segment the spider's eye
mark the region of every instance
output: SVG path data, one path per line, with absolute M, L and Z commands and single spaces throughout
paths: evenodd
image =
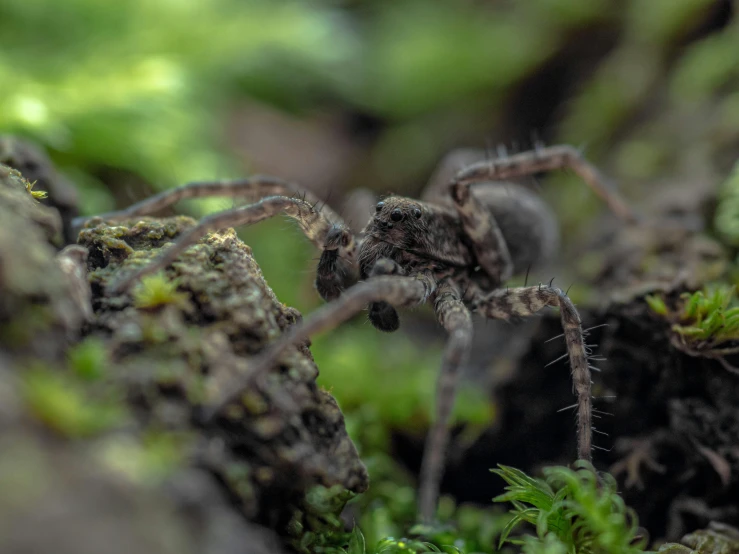
M 383 209 L 384 205 L 384 202 L 380 201 L 382 202 L 378 202 L 376 206 L 376 211 L 379 212 Z
M 400 210 L 396 208 L 396 209 L 392 211 L 390 216 L 393 221 L 397 222 L 402 220 L 403 219 L 403 215 L 401 211 Z
M 412 211 L 413 215 L 416 219 L 420 219 L 422 215 L 422 213 L 420 209 L 416 208 Z

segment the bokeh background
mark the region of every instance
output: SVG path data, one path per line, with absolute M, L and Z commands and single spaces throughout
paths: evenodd
M 296 181 L 357 222 L 357 190 L 417 196 L 444 155 L 458 147 L 486 148 L 492 155 L 529 149 L 535 141 L 574 144 L 618 184 L 624 196 L 638 206 L 657 190 L 682 191 L 716 186 L 728 176 L 739 152 L 739 3 L 731 0 L 323 0 L 125 0 L 113 3 L 96 0 L 1 0 L 0 5 L 0 131 L 40 142 L 77 188 L 81 213 L 92 214 L 126 206 L 158 191 L 190 181 L 233 178 L 263 172 Z M 413 468 L 433 405 L 433 391 L 444 339 L 427 311 L 407 316 L 403 330 L 393 335 L 378 334 L 362 317 L 313 343 L 323 385 L 337 395 L 372 473 L 376 498 L 387 481 L 389 509 L 413 513 L 413 480 L 402 472 Z M 321 303 L 312 285 L 316 253 L 295 226 L 280 219 L 241 231 L 279 299 L 307 314 Z M 583 183 L 565 171 L 531 180 L 554 207 L 562 224 L 564 248 L 558 267 L 533 279 L 547 281 L 553 276 L 576 284 L 570 293 L 581 302 L 593 301 L 592 291 L 578 291 L 577 279 L 589 269 L 576 255 L 582 234 L 605 210 Z M 489 355 L 474 369 L 457 407 L 457 420 L 469 422 L 460 441 L 473 442 L 483 428 L 495 424 L 494 374 L 511 370 Z M 363 528 L 370 538 L 392 535 L 396 514 L 365 510 Z M 178 205 L 178 211 L 198 216 L 233 205 L 234 199 L 214 199 Z M 404 466 L 387 453 L 400 448 L 412 452 Z

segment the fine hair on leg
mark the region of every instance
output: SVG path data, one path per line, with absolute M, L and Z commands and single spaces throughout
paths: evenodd
M 113 285 L 111 290 L 116 293 L 125 292 L 143 277 L 166 267 L 170 264 L 186 249 L 196 243 L 208 233 L 226 228 L 253 224 L 282 213 L 296 220 L 304 233 L 318 248 L 323 250 L 327 238 L 338 232 L 344 236 L 344 240 L 335 241 L 339 254 L 353 258 L 356 247 L 353 236 L 347 229 L 335 225 L 314 209 L 312 205 L 306 201 L 291 197 L 278 196 L 265 198 L 256 203 L 212 214 L 204 218 L 195 226 L 185 232 L 159 257 L 146 266 L 130 274 Z
M 423 455 L 420 475 L 419 510 L 423 523 L 431 523 L 434 517 L 445 463 L 450 431 L 449 425 L 456 394 L 456 387 L 460 368 L 465 362 L 469 353 L 473 333 L 470 313 L 461 300 L 460 290 L 448 279 L 440 284 L 434 296 L 434 307 L 437 318 L 448 334 L 448 338 L 440 373 L 438 377 L 436 399 L 436 413 L 427 438 Z
M 547 306 L 558 307 L 570 362 L 573 388 L 577 398 L 577 425 L 578 459 L 592 461 L 592 418 L 591 371 L 580 318 L 574 305 L 564 292 L 551 286 L 540 285 L 536 286 L 498 290 L 487 296 L 473 302 L 473 307 L 481 314 L 487 317 L 497 319 L 509 319 L 513 317 L 526 317 L 534 314 Z
M 566 168 L 572 169 L 608 206 L 612 212 L 622 219 L 632 222 L 637 220 L 636 216 L 596 167 L 587 161 L 579 150 L 569 145 L 556 145 L 558 146 L 545 147 L 504 157 L 477 162 L 465 168 L 454 177 L 451 187 L 488 181 L 500 181 L 528 176 L 537 173 Z
M 411 277 L 399 276 L 379 276 L 357 284 L 349 289 L 336 300 L 323 306 L 302 321 L 289 328 L 284 334 L 255 358 L 247 374 L 239 376 L 237 381 L 228 386 L 205 412 L 205 420 L 213 418 L 227 405 L 235 401 L 263 374 L 271 369 L 278 361 L 283 352 L 289 348 L 299 344 L 314 335 L 336 327 L 360 312 L 371 302 L 384 302 L 399 307 L 409 307 L 424 303 L 437 287 L 431 274 L 423 273 Z

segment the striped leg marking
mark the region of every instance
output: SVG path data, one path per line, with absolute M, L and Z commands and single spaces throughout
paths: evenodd
M 434 518 L 445 461 L 445 455 L 449 439 L 449 423 L 455 399 L 459 370 L 468 357 L 473 332 L 470 312 L 461 301 L 459 290 L 448 281 L 441 284 L 435 295 L 434 307 L 438 320 L 448 333 L 448 339 L 440 374 L 438 378 L 436 404 L 436 416 L 428 435 L 423 456 L 420 478 L 419 509 L 421 518 L 424 523 L 430 523 Z
M 297 185 L 275 177 L 258 175 L 246 179 L 222 181 L 192 182 L 173 189 L 169 189 L 119 211 L 113 211 L 93 216 L 108 221 L 119 221 L 140 216 L 151 215 L 185 199 L 213 197 L 221 196 L 234 198 L 239 197 L 250 202 L 254 202 L 266 197 L 277 196 L 290 196 L 299 198 L 314 207 L 319 204 L 319 199 L 307 191 L 301 190 Z M 341 224 L 342 220 L 337 214 L 324 205 L 319 210 L 327 220 L 336 224 Z M 75 218 L 71 224 L 78 229 L 83 226 L 86 221 L 93 218 L 86 216 Z
M 592 418 L 591 375 L 579 314 L 569 298 L 559 289 L 546 286 L 534 286 L 497 291 L 473 304 L 476 310 L 487 317 L 498 319 L 508 319 L 515 316 L 531 316 L 547 306 L 559 307 L 565 339 L 570 361 L 574 392 L 577 397 L 577 415 L 578 458 L 590 461 L 592 446 Z
M 204 416 L 206 420 L 211 419 L 229 404 L 238 400 L 246 389 L 252 386 L 258 378 L 277 364 L 282 353 L 292 346 L 299 344 L 314 335 L 334 328 L 360 312 L 371 302 L 386 302 L 396 307 L 410 307 L 424 302 L 435 290 L 436 284 L 432 277 L 426 274 L 420 274 L 414 277 L 392 276 L 376 277 L 360 283 L 350 288 L 336 300 L 323 306 L 301 322 L 289 328 L 282 336 L 255 359 L 247 375 L 243 375 L 224 392 L 206 411 Z
M 566 168 L 572 169 L 609 207 L 619 218 L 632 222 L 637 221 L 637 217 L 599 171 L 583 157 L 580 151 L 568 144 L 548 147 L 541 147 L 530 151 L 476 163 L 465 168 L 455 176 L 452 186 L 473 184 L 478 182 L 503 180 L 523 177 L 542 172 Z

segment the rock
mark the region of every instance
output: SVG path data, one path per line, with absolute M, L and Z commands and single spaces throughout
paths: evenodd
M 0 465 L 0 550 L 11 552 L 203 552 L 215 554 L 281 551 L 279 535 L 302 551 L 346 535 L 339 516 L 347 500 L 368 487 L 368 474 L 347 434 L 342 414 L 334 399 L 314 383 L 318 371 L 306 344 L 297 345 L 262 383 L 206 426 L 199 417 L 202 408 L 234 375 L 248 369 L 252 357 L 302 316 L 277 300 L 248 248 L 231 229 L 212 233 L 186 251 L 165 272 L 145 280 L 129 294 L 109 295 L 109 285 L 158 254 L 195 222 L 187 217 L 137 220 L 110 225 L 100 220 L 89 221 L 76 244 L 57 254 L 61 226 L 58 212 L 39 203 L 28 190 L 29 184 L 17 171 L 0 165 L 0 447 L 4 453 Z

